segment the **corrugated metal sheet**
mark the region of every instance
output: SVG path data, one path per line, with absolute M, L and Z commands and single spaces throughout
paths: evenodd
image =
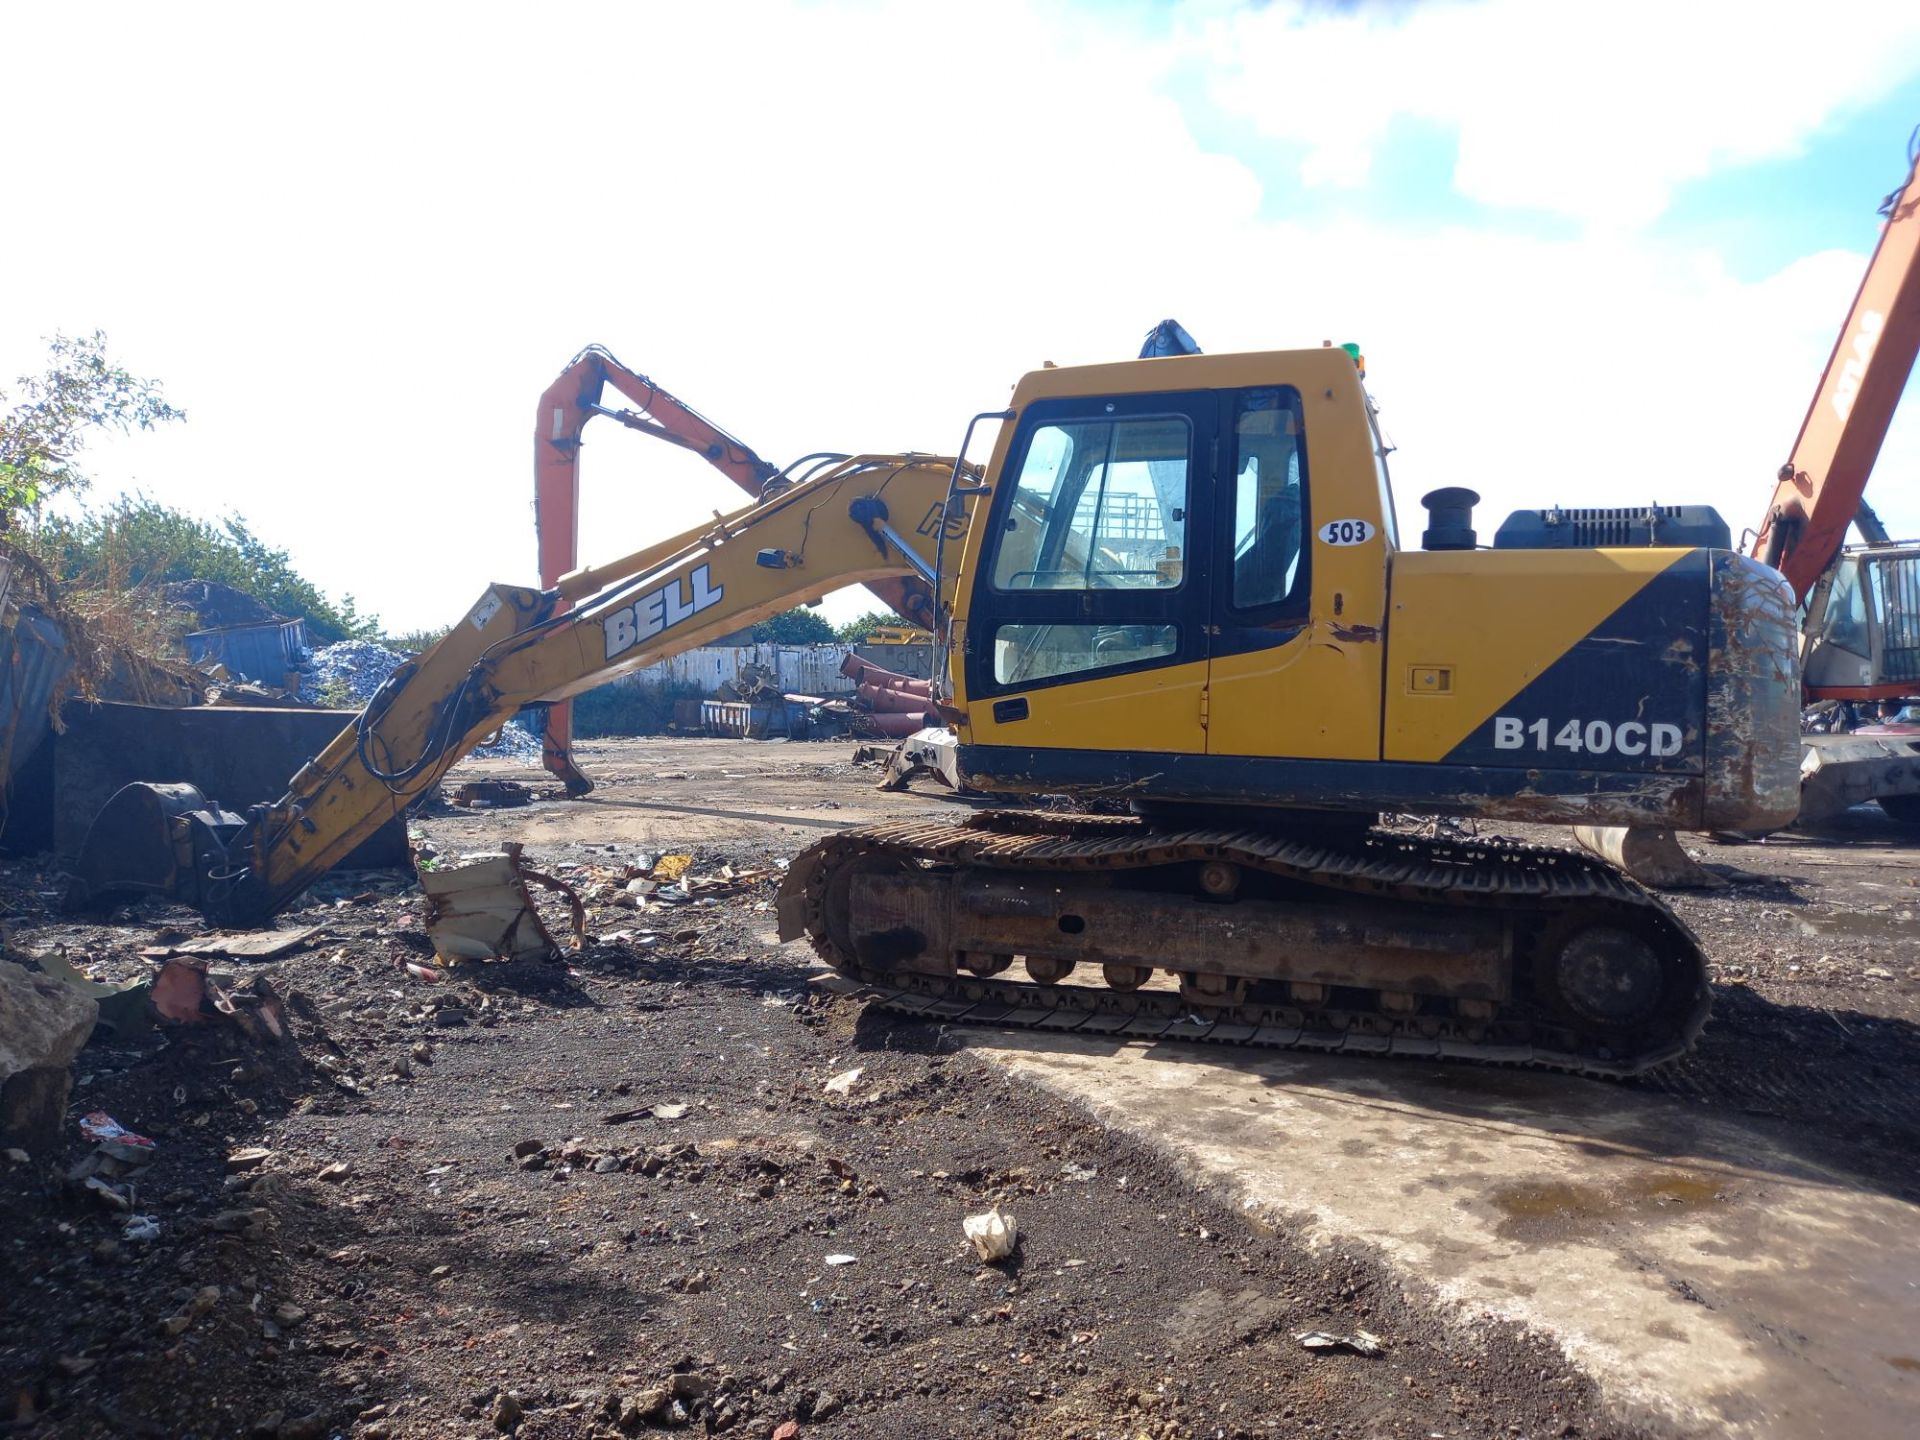
M 55 689 L 74 667 L 64 631 L 35 606 L 24 606 L 12 628 L 0 633 L 0 760 L 4 760 L 4 774 L 10 779 L 51 732 L 50 705 Z
M 307 647 L 303 620 L 295 618 L 193 632 L 183 637 L 192 662 L 215 659 L 234 673 L 248 679 L 275 685 L 282 684 L 288 672 L 301 664 Z
M 703 728 L 713 735 L 741 738 L 764 738 L 770 735 L 785 733 L 785 705 L 751 704 L 747 702 L 709 700 L 701 703 L 700 711 Z
M 853 684 L 838 672 L 842 662 L 853 650 L 852 646 L 837 644 L 794 646 L 764 644 L 738 647 L 699 647 L 611 683 L 645 689 L 690 688 L 709 694 L 723 683 L 735 681 L 744 665 L 755 664 L 775 671 L 781 691 L 819 696 L 848 695 Z

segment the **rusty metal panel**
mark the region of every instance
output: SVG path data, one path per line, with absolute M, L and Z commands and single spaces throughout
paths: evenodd
M 4 774 L 9 780 L 32 756 L 51 731 L 50 705 L 56 689 L 71 671 L 74 663 L 64 630 L 35 606 L 22 607 L 15 625 L 0 633 L 0 759 L 4 760 Z
M 848 679 L 841 674 L 840 668 L 845 658 L 853 652 L 853 646 L 838 644 L 819 644 L 793 647 L 763 647 L 777 649 L 774 665 L 782 691 L 820 696 L 845 693 L 850 687 Z
M 268 621 L 193 632 L 183 637 L 191 661 L 216 660 L 244 678 L 280 685 L 289 671 L 296 669 L 306 657 L 307 644 L 303 619 Z
M 710 734 L 740 738 L 765 738 L 771 735 L 783 735 L 788 732 L 787 707 L 782 703 L 708 700 L 701 702 L 701 724 Z
M 68 707 L 68 728 L 54 746 L 53 846 L 64 857 L 78 854 L 92 820 L 120 787 L 136 781 L 191 784 L 228 809 L 242 814 L 252 804 L 273 802 L 285 793 L 292 775 L 333 740 L 357 712 L 331 710 L 208 706 L 178 708 L 104 702 Z M 404 823 L 396 817 L 341 862 L 345 868 L 408 864 Z

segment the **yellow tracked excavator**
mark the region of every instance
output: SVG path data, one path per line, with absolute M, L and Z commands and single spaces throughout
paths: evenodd
M 1432 493 L 1422 549 L 1401 548 L 1379 430 L 1357 351 L 1326 347 L 1255 354 L 1181 354 L 1027 374 L 1006 410 L 974 417 L 957 457 L 857 455 L 792 481 L 777 475 L 748 508 L 542 590 L 494 585 L 438 645 L 401 669 L 278 801 L 234 815 L 184 787 L 128 786 L 95 824 L 76 888 L 82 899 L 144 891 L 185 898 L 224 923 L 262 924 L 525 705 L 561 700 L 842 585 L 913 576 L 937 594 L 945 663 L 934 705 L 978 789 L 1120 801 L 1098 816 L 1016 810 L 847 830 L 794 862 L 779 896 L 779 923 L 884 1004 L 948 1020 L 1526 1063 L 1620 1076 L 1681 1053 L 1703 1023 L 1708 992 L 1699 944 L 1669 908 L 1598 859 L 1493 839 L 1422 838 L 1377 828 L 1383 811 L 1566 823 L 1765 831 L 1792 818 L 1798 795 L 1797 637 L 1791 597 L 1777 572 L 1732 550 L 1711 512 L 1520 512 L 1482 549 L 1464 489 Z M 985 466 L 964 460 L 977 426 L 998 429 Z

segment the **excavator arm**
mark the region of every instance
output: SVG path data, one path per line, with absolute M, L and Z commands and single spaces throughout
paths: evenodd
M 1822 376 L 1789 458 L 1778 473 L 1776 487 L 1749 553 L 1781 571 L 1792 587 L 1796 601 L 1804 601 L 1844 545 L 1847 529 L 1860 512 L 1868 479 L 1920 349 L 1920 147 L 1910 146 L 1908 179 L 1882 205 L 1886 226 Z
M 360 715 L 294 777 L 285 796 L 242 817 L 209 805 L 192 787 L 129 785 L 96 818 L 78 869 L 84 899 L 94 901 L 130 890 L 158 891 L 195 905 L 221 924 L 261 924 L 435 784 L 453 764 L 529 704 L 558 701 L 699 645 L 838 586 L 909 577 L 931 584 L 942 515 L 953 533 L 964 531 L 963 500 L 948 497 L 957 466 L 952 459 L 912 454 L 851 457 L 731 515 L 602 566 L 575 571 L 547 589 L 492 585 L 442 641 L 394 673 Z
M 626 367 L 606 349 L 593 344 L 575 357 L 540 397 L 535 438 L 535 514 L 541 587 L 550 589 L 578 565 L 579 454 L 586 422 L 601 415 L 631 429 L 697 453 L 747 493 L 757 498 L 795 480 L 794 470 L 803 464 L 836 464 L 849 458 L 841 455 L 809 455 L 784 472 L 648 377 Z M 565 782 L 569 794 L 578 797 L 590 792 L 593 785 L 572 760 L 570 703 L 563 700 L 547 708 L 542 758 L 547 769 Z M 934 617 L 930 588 L 913 573 L 874 578 L 868 586 L 878 598 L 911 623 L 931 629 Z M 609 388 L 635 408 L 615 408 L 605 403 Z

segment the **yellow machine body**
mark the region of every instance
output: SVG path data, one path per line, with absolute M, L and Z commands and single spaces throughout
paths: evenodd
M 1773 572 L 1725 551 L 1694 549 L 1403 550 L 1369 398 L 1346 351 L 1324 350 L 1185 357 L 1033 372 L 1022 381 L 995 448 L 958 570 L 949 656 L 964 770 L 982 789 L 1088 791 L 1160 801 L 1329 810 L 1406 810 L 1590 823 L 1769 828 L 1792 817 L 1797 783 L 1791 608 Z M 1280 565 L 1258 551 L 1277 534 Z

